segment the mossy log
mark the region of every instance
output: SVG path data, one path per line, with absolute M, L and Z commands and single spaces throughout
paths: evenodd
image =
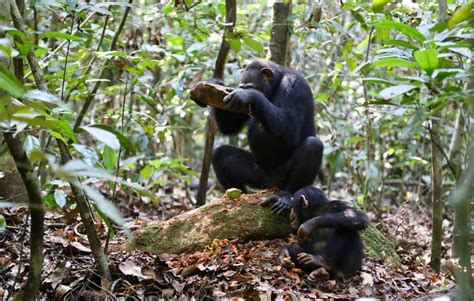
M 164 253 L 172 253 L 177 254 L 199 250 L 212 243 L 213 239 L 230 239 L 239 238 L 245 241 L 263 239 L 286 238 L 294 232 L 287 217 L 272 214 L 269 207 L 264 207 L 259 204 L 264 197 L 269 195 L 271 191 L 264 191 L 253 194 L 243 194 L 237 200 L 232 200 L 226 197 L 211 202 L 199 208 L 189 211 L 165 221 L 155 221 L 144 225 L 134 233 L 134 237 L 130 247 L 157 254 Z M 367 256 L 376 260 L 382 259 L 399 266 L 400 260 L 391 241 L 372 225 L 362 233 Z
M 198 102 L 204 104 L 217 108 L 225 110 L 229 110 L 226 105 L 223 101 L 224 97 L 234 90 L 234 88 L 224 86 L 207 82 L 198 82 L 195 87 L 191 90 L 190 95 L 193 100 Z M 234 112 L 245 114 L 249 114 L 249 107 L 245 105 L 235 108 Z

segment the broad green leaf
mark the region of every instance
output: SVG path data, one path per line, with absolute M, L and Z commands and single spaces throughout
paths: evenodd
M 458 24 L 464 21 L 469 19 L 470 16 L 472 18 L 471 10 L 474 6 L 474 2 L 470 2 L 457 9 L 451 18 L 449 19 L 448 24 L 448 28 L 451 29 L 455 27 Z
M 56 203 L 60 208 L 64 208 L 64 207 L 66 204 L 66 194 L 63 190 L 59 189 L 55 189 L 54 194 L 54 198 Z
M 377 28 L 381 28 L 390 30 L 391 29 L 395 30 L 407 36 L 407 37 L 414 38 L 421 42 L 425 41 L 426 37 L 420 32 L 416 29 L 406 24 L 400 23 L 395 21 L 383 20 L 384 21 L 377 22 L 372 25 Z
M 412 85 L 400 84 L 402 85 L 398 85 L 386 88 L 379 92 L 380 96 L 382 96 L 386 100 L 405 93 L 418 87 L 413 85 Z
M 68 40 L 75 41 L 81 41 L 81 38 L 78 37 L 67 33 L 59 32 L 46 32 L 39 35 L 40 38 L 52 38 Z
M 41 148 L 39 140 L 35 137 L 30 135 L 27 135 L 25 140 L 24 143 L 24 149 L 27 156 L 31 161 L 31 154 L 36 150 L 40 150 L 41 152 Z
M 94 166 L 98 163 L 99 159 L 97 152 L 91 147 L 86 146 L 81 144 L 73 143 L 72 146 L 89 166 Z
M 35 100 L 48 103 L 53 104 L 67 111 L 71 111 L 71 108 L 57 97 L 45 91 L 39 90 L 31 90 L 27 92 L 22 96 L 22 97 L 26 99 Z
M 117 152 L 113 149 L 106 145 L 104 148 L 102 158 L 103 156 L 103 160 L 105 168 L 110 171 L 114 170 L 115 167 L 117 162 Z
M 412 68 L 417 66 L 418 65 L 414 62 L 406 59 L 390 57 L 385 57 L 387 58 L 382 58 L 375 60 L 372 64 L 373 67 L 381 67 L 379 66 L 388 67 L 405 67 Z
M 259 42 L 256 40 L 251 38 L 251 37 L 244 35 L 242 38 L 242 39 L 246 45 L 247 45 L 251 48 L 260 53 L 263 53 L 264 49 L 263 45 Z
M 93 200 L 94 200 L 98 208 L 113 221 L 121 227 L 125 222 L 119 211 L 115 205 L 106 198 L 99 192 L 87 186 L 77 182 L 73 184 L 80 189 L 84 190 L 85 194 Z
M 132 144 L 128 138 L 118 131 L 109 126 L 101 124 L 96 124 L 94 125 L 89 126 L 91 127 L 98 128 L 109 132 L 113 134 L 117 137 L 120 142 L 121 146 L 128 150 L 129 151 L 133 154 L 135 154 L 137 150 L 136 149 L 134 145 Z
M 146 179 L 150 178 L 153 172 L 154 168 L 150 165 L 146 165 L 140 172 L 140 176 L 145 179 Z
M 0 89 L 4 90 L 8 93 L 15 97 L 19 97 L 26 92 L 25 88 L 23 86 L 8 69 L 4 68 L 3 65 L 0 65 Z
M 421 50 L 414 52 L 414 55 L 415 59 L 423 70 L 428 74 L 431 75 L 433 72 L 438 66 L 439 62 L 438 57 L 438 53 L 436 49 L 423 49 L 425 50 Z
M 86 131 L 93 136 L 98 140 L 108 146 L 116 150 L 118 150 L 120 146 L 119 140 L 118 139 L 115 134 L 114 134 L 109 131 L 99 128 L 90 126 L 81 127 L 81 128 Z

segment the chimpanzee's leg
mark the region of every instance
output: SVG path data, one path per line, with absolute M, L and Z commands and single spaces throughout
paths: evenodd
M 363 246 L 362 241 L 358 232 L 338 229 L 334 231 L 332 235 L 328 237 L 323 256 L 324 259 L 331 268 L 331 278 L 342 278 L 356 273 L 361 267 L 363 256 Z
M 264 188 L 268 180 L 266 173 L 256 165 L 254 158 L 251 152 L 229 145 L 221 145 L 214 150 L 212 161 L 214 170 L 218 180 L 225 189 L 232 188 L 238 188 L 245 191 L 247 185 L 248 186 L 259 188 Z
M 272 212 L 278 214 L 284 214 L 290 209 L 291 195 L 301 188 L 311 185 L 314 181 L 319 171 L 322 162 L 323 150 L 324 146 L 320 139 L 316 136 L 312 136 L 305 139 L 305 140 L 293 153 L 290 159 L 282 166 L 276 169 L 271 172 L 271 181 L 273 185 L 278 187 L 284 191 L 282 192 L 271 196 L 263 201 L 261 205 L 267 205 L 272 204 Z
M 300 147 L 295 150 L 290 160 L 289 173 L 288 183 L 284 189 L 292 193 L 306 186 L 312 185 L 318 173 L 321 166 L 323 154 L 323 144 L 319 138 L 315 136 L 307 138 Z

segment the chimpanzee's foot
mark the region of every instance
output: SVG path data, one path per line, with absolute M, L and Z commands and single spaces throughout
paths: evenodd
M 302 252 L 297 255 L 297 259 L 300 264 L 305 266 L 305 267 L 317 269 L 321 267 L 325 268 L 326 270 L 330 270 L 330 267 L 325 263 L 323 258 L 320 256 L 316 256 L 308 253 Z
M 291 199 L 292 195 L 290 193 L 286 192 L 279 192 L 281 193 L 274 194 L 265 199 L 261 202 L 261 205 L 272 205 L 271 209 L 273 214 L 278 214 L 283 215 L 288 213 L 291 207 Z
M 308 279 L 311 282 L 325 281 L 329 279 L 330 277 L 329 273 L 328 272 L 324 267 L 320 267 L 309 274 Z

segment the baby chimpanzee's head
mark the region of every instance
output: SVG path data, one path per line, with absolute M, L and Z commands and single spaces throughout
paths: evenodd
M 291 204 L 290 220 L 292 227 L 296 229 L 303 223 L 307 220 L 317 215 L 318 212 L 321 207 L 328 202 L 328 200 L 324 193 L 320 188 L 309 186 L 307 186 L 295 192 L 292 199 Z

